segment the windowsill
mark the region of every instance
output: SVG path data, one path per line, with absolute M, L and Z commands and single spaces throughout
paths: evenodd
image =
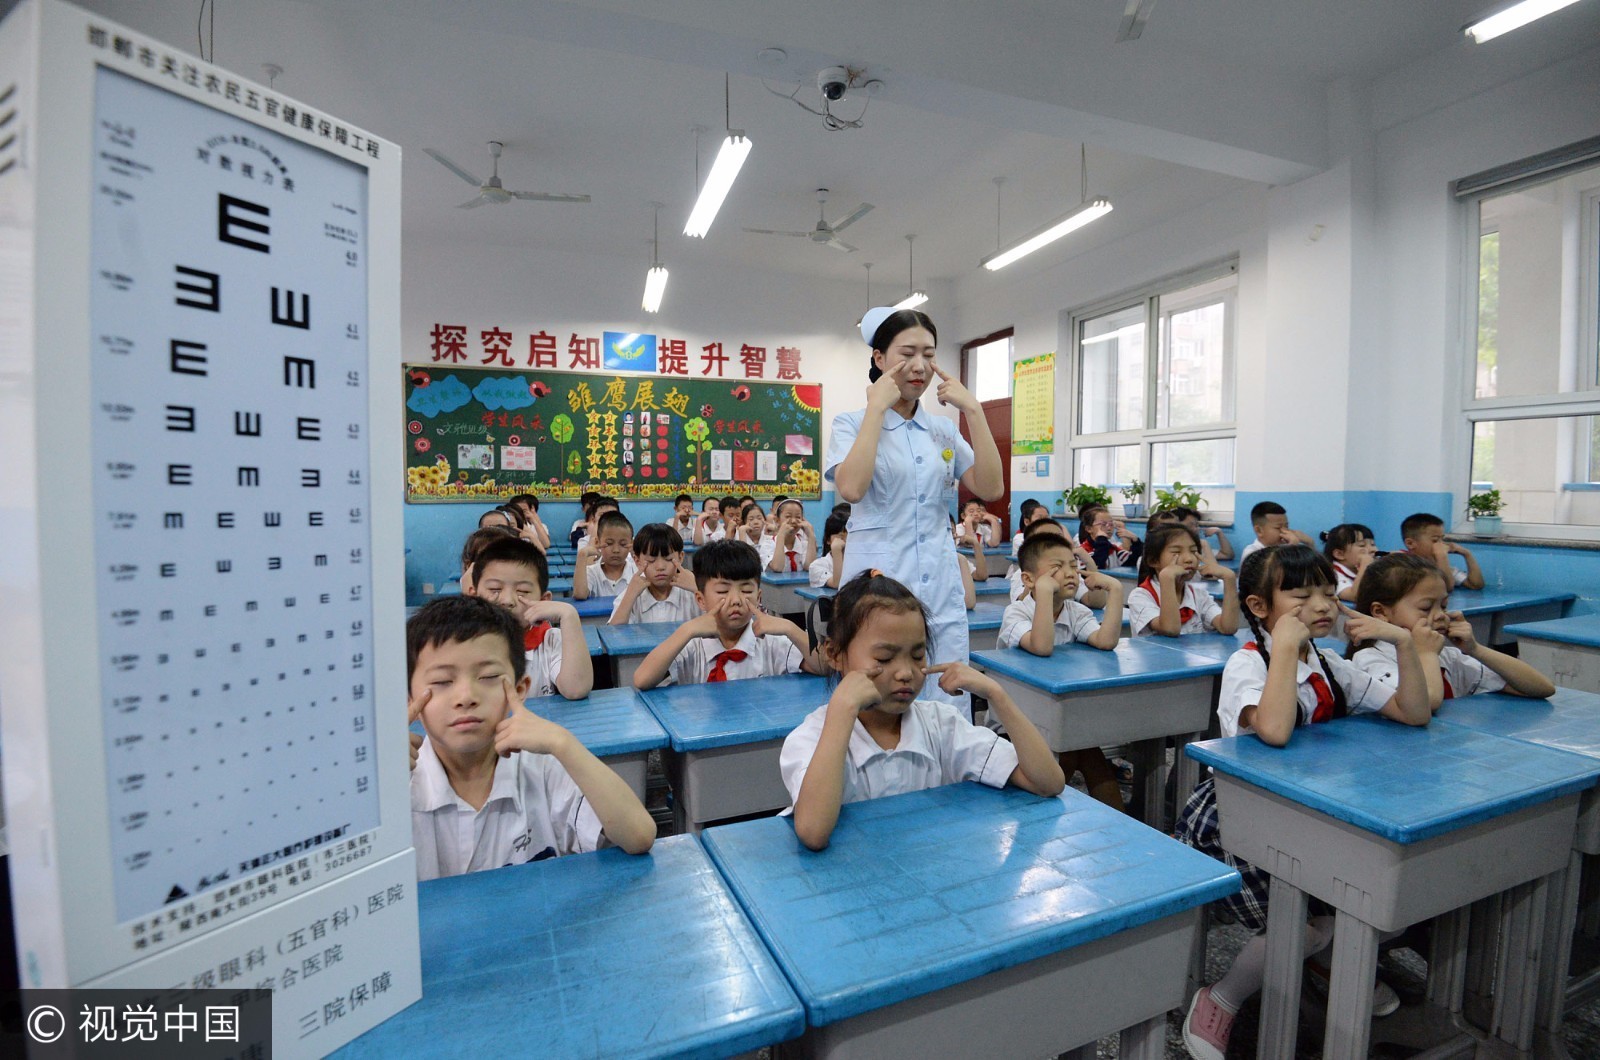
M 1496 545 L 1521 546 L 1588 551 L 1600 551 L 1600 540 L 1585 540 L 1499 535 L 1491 537 L 1460 533 L 1448 533 L 1445 537 L 1446 541 L 1456 542 L 1470 546 L 1479 545 Z

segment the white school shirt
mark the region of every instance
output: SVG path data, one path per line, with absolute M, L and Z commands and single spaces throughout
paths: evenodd
M 475 810 L 455 793 L 430 741 L 425 737 L 409 780 L 413 835 L 419 881 L 592 851 L 610 844 L 603 835 L 599 819 L 576 783 L 553 756 L 523 751 L 496 760 L 491 791 L 481 810 Z
M 1238 554 L 1238 558 L 1241 565 L 1243 561 L 1255 552 L 1260 550 L 1266 546 L 1258 538 L 1253 540 L 1242 548 Z
M 1026 598 L 1028 592 L 1021 580 L 1021 569 L 1013 569 L 1006 575 L 1009 586 L 1009 599 L 1014 602 Z M 1080 602 L 1091 591 L 1081 574 L 1074 595 L 1074 600 Z
M 1229 737 L 1254 730 L 1249 727 L 1240 727 L 1239 719 L 1245 706 L 1259 705 L 1267 678 L 1268 664 L 1259 651 L 1244 647 L 1230 657 L 1223 674 L 1217 710 L 1222 736 Z M 1344 690 L 1349 714 L 1376 712 L 1382 709 L 1394 695 L 1394 691 L 1352 663 L 1331 652 L 1316 649 L 1327 663 L 1327 671 Z M 1310 682 L 1311 675 L 1324 673 L 1313 659 L 1297 660 L 1297 700 L 1303 724 L 1310 722 L 1316 707 L 1316 691 Z M 1267 647 L 1271 650 L 1270 635 L 1266 635 Z
M 1506 685 L 1505 679 L 1480 661 L 1465 654 L 1454 646 L 1446 644 L 1439 652 L 1440 667 L 1449 689 L 1446 699 L 1501 691 Z M 1357 652 L 1351 662 L 1392 689 L 1398 689 L 1398 670 L 1395 645 L 1379 642 Z
M 525 638 L 526 672 L 532 682 L 527 696 L 531 698 L 557 694 L 556 681 L 562 668 L 562 633 L 559 627 L 551 624 L 538 647 L 529 648 Z
M 1054 623 L 1054 644 L 1061 645 L 1086 640 L 1101 629 L 1101 622 L 1090 609 L 1074 601 L 1065 601 Z M 1003 614 L 1001 626 L 997 639 L 997 646 L 1001 648 L 1018 647 L 1024 634 L 1031 630 L 1036 612 L 1036 602 L 1032 596 L 1027 596 L 1008 605 Z
M 766 570 L 768 565 L 777 551 L 778 539 L 775 535 L 764 535 L 761 540 L 759 551 L 762 569 Z M 805 553 L 807 536 L 803 530 L 798 530 L 792 547 L 795 554 L 795 561 L 797 565 L 803 562 Z
M 729 681 L 799 672 L 803 657 L 791 640 L 781 635 L 755 635 L 752 623 L 746 626 L 734 648 L 747 652 L 745 660 L 727 662 L 723 670 Z M 725 650 L 719 638 L 712 636 L 692 639 L 672 662 L 662 684 L 692 684 L 705 683 L 714 665 L 715 657 Z
M 633 557 L 629 555 L 626 560 L 621 575 L 615 579 L 610 579 L 604 575 L 601 561 L 597 560 L 587 567 L 588 592 L 591 597 L 607 597 L 620 595 L 638 571 Z
M 707 544 L 725 539 L 727 535 L 725 524 L 719 519 L 716 528 L 703 532 L 703 543 Z M 692 530 L 686 541 L 693 542 Z M 700 517 L 696 516 L 697 524 Z
M 681 586 L 672 585 L 665 600 L 657 600 L 646 587 L 634 601 L 626 619 L 627 624 L 636 624 L 650 622 L 672 622 L 681 624 L 699 616 L 703 613 L 693 592 Z M 613 607 L 612 618 L 616 617 L 622 602 L 620 594 Z
M 971 780 L 1002 789 L 1019 764 L 1014 746 L 990 729 L 975 726 L 953 705 L 944 701 L 914 700 L 903 716 L 899 743 L 893 750 L 883 750 L 857 719 L 847 746 L 841 803 L 850 803 Z M 790 815 L 819 742 L 828 708 L 826 704 L 811 713 L 785 738 L 780 755 L 780 773 L 790 796 L 790 807 L 782 813 Z
M 695 520 L 698 516 L 692 512 L 687 519 L 681 518 L 675 514 L 668 522 L 669 526 L 678 531 L 685 540 L 692 540 L 692 533 Z
M 1330 563 L 1336 575 L 1336 593 L 1341 593 L 1355 584 L 1358 575 L 1340 562 L 1334 561 Z
M 1012 538 L 1011 553 L 1010 553 L 1012 560 L 1016 559 L 1021 546 L 1024 540 L 1025 532 L 1019 532 Z
M 992 547 L 995 542 L 995 537 L 998 532 L 992 524 L 984 522 L 977 529 L 977 535 L 982 541 L 986 548 Z M 957 523 L 952 528 L 952 538 L 959 544 L 962 538 L 963 524 Z
M 1189 607 L 1193 613 L 1189 619 L 1181 624 L 1179 635 L 1212 631 L 1214 621 L 1223 613 L 1220 604 L 1192 580 L 1185 584 L 1180 608 Z M 1159 586 L 1153 586 L 1155 591 L 1141 583 L 1127 597 L 1126 608 L 1132 636 L 1157 635 L 1150 624 L 1160 615 Z
M 814 588 L 824 587 L 832 576 L 834 567 L 833 558 L 830 552 L 819 557 L 808 567 L 809 585 Z

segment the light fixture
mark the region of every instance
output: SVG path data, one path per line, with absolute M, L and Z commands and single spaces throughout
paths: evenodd
M 930 300 L 926 291 L 917 289 L 914 283 L 914 243 L 915 235 L 909 234 L 905 237 L 908 242 L 908 294 L 891 307 L 896 310 L 915 308 Z
M 752 143 L 741 130 L 731 130 L 730 76 L 725 74 L 725 116 L 726 134 L 711 171 L 700 188 L 697 200 L 686 223 L 684 235 L 703 239 L 751 150 Z
M 661 304 L 668 278 L 668 271 L 659 261 L 659 210 L 663 204 L 652 200 L 655 215 L 653 241 L 652 265 L 647 274 L 642 305 L 644 311 L 650 313 L 658 312 Z
M 1578 0 L 1521 0 L 1521 1 L 1464 27 L 1463 32 L 1480 44 L 1514 30 L 1572 4 Z
M 1087 197 L 1087 176 L 1086 145 L 1081 145 L 1080 205 L 1061 217 L 1036 230 L 1010 246 L 980 260 L 980 266 L 992 271 L 1002 268 L 1111 212 L 1113 207 L 1108 199 L 1098 197 L 1091 201 Z

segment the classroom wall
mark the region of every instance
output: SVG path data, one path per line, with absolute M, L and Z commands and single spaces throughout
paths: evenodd
M 823 453 L 833 417 L 864 405 L 867 355 L 853 324 L 865 307 L 863 285 L 773 271 L 760 273 L 701 264 L 672 266 L 662 313 L 653 318 L 638 309 L 647 262 L 643 256 L 563 255 L 526 245 L 516 247 L 408 239 L 404 249 L 403 346 L 394 363 L 431 361 L 430 335 L 435 322 L 459 323 L 476 330 L 496 326 L 512 332 L 520 345 L 539 328 L 557 332 L 641 329 L 687 339 L 691 350 L 708 341 L 800 346 L 804 381 L 823 384 Z M 483 504 L 405 504 L 408 604 L 420 604 L 458 569 L 460 545 L 486 508 Z M 564 535 L 579 513 L 575 501 L 543 505 L 541 515 L 553 532 Z M 628 501 L 624 510 L 636 526 L 668 517 L 669 502 Z M 820 500 L 806 503 L 807 517 L 819 531 L 835 499 L 829 488 Z M 950 304 L 949 289 L 930 283 L 931 309 Z M 955 372 L 959 354 L 945 351 L 946 369 Z M 726 370 L 731 385 L 739 371 L 735 362 Z

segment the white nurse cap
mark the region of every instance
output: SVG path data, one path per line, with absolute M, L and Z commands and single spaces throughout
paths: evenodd
M 870 346 L 878 329 L 889 316 L 896 312 L 895 308 L 891 306 L 880 306 L 869 309 L 863 316 L 860 323 L 860 331 L 865 342 Z

